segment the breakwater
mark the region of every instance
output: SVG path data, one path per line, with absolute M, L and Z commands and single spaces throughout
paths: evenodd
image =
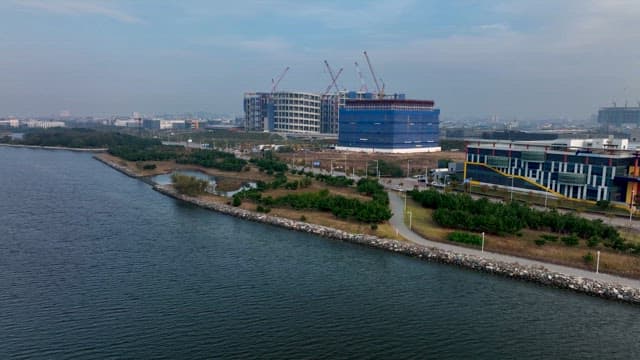
M 363 234 L 354 234 L 328 227 L 250 211 L 225 204 L 205 201 L 177 193 L 171 186 L 154 185 L 154 190 L 179 200 L 185 201 L 206 209 L 212 210 L 243 219 L 267 224 L 338 240 L 390 251 L 420 259 L 446 264 L 520 280 L 527 281 L 562 289 L 566 289 L 581 293 L 606 299 L 636 304 L 640 304 L 640 289 L 586 278 L 576 277 L 550 271 L 542 267 L 532 267 L 519 264 L 488 260 L 477 256 L 460 254 L 433 247 L 426 247 L 389 239 Z

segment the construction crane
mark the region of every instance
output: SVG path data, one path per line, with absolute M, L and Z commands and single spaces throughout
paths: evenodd
M 368 55 L 366 51 L 363 52 L 365 57 L 372 76 L 378 92 L 377 93 L 377 97 L 379 98 L 383 98 L 384 96 L 384 88 L 380 87 Z
M 356 70 L 361 84 L 360 89 L 361 92 L 368 92 L 368 89 L 364 80 L 364 78 L 361 71 L 357 61 L 355 63 Z
M 343 70 L 343 68 L 340 68 L 338 72 L 334 77 L 333 72 L 330 72 L 331 78 L 332 76 L 332 81 L 323 94 L 323 96 L 329 93 L 329 92 L 334 85 L 336 87 L 336 91 L 339 92 L 339 89 L 336 82 L 337 82 L 338 77 L 340 76 Z
M 291 67 L 287 66 L 277 79 L 272 79 L 272 84 L 271 93 L 273 93 L 276 91 L 277 87 L 286 74 L 290 68 Z
M 343 69 L 339 69 L 338 74 L 334 74 L 333 70 L 330 66 L 327 60 L 324 60 L 325 65 L 327 69 L 332 80 L 333 87 L 334 85 L 336 89 L 336 92 L 339 92 L 340 90 L 337 84 L 337 80 L 339 76 Z M 326 91 L 325 94 L 329 92 L 327 91 Z

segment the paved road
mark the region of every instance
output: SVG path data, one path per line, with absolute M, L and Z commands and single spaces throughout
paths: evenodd
M 552 271 L 568 275 L 610 282 L 633 287 L 640 288 L 640 281 L 606 274 L 592 272 L 574 268 L 558 265 L 512 256 L 494 253 L 453 245 L 428 240 L 411 231 L 404 222 L 404 199 L 395 192 L 389 192 L 389 197 L 393 216 L 389 223 L 404 237 L 408 240 L 416 244 L 429 247 L 434 247 L 458 253 L 478 256 L 493 260 L 501 261 L 509 263 L 517 263 L 528 266 L 542 266 Z

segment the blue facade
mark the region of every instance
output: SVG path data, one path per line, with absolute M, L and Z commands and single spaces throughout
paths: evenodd
M 538 187 L 519 178 L 514 179 L 514 187 L 530 190 L 539 190 L 546 188 L 571 198 L 596 201 L 601 200 L 624 201 L 629 180 L 626 177 L 635 160 L 635 154 L 626 156 L 609 154 L 605 151 L 600 153 L 594 153 L 590 151 L 570 151 L 535 149 L 493 149 L 490 144 L 476 145 L 467 146 L 467 158 L 466 177 L 479 182 L 507 186 L 511 186 L 511 175 L 523 177 L 542 186 Z
M 379 100 L 357 101 L 348 101 L 344 107 L 340 109 L 338 146 L 375 150 L 414 149 L 439 147 L 439 119 L 440 109 L 433 109 L 433 102 L 409 100 Z

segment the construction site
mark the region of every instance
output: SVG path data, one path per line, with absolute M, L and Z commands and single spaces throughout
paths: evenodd
M 436 109 L 434 100 L 407 99 L 404 93 L 386 94 L 384 81 L 376 75 L 369 56 L 365 50 L 363 54 L 375 86 L 375 92 L 370 92 L 357 61 L 353 61 L 360 83 L 360 89 L 348 91 L 339 87 L 337 82 L 344 68 L 335 71 L 325 59 L 324 64 L 331 80 L 323 93 L 279 91 L 278 87 L 290 69 L 289 65 L 273 80 L 270 92 L 248 92 L 244 94 L 244 127 L 246 131 L 272 132 L 281 134 L 309 136 L 318 135 L 337 135 L 339 148 L 344 151 L 397 153 L 432 152 L 440 151 L 439 140 L 439 119 L 440 109 Z

